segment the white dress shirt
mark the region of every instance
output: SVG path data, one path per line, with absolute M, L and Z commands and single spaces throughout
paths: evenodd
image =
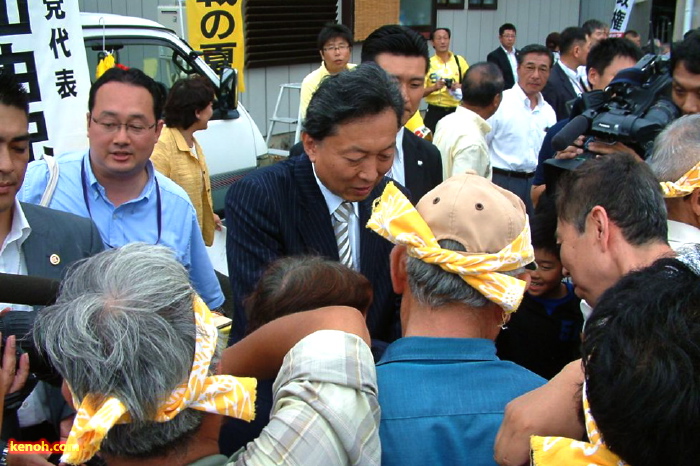
M 567 67 L 563 62 L 559 61 L 556 66 L 558 65 L 564 72 L 568 78 L 571 85 L 577 96 L 580 96 L 583 91 L 582 85 L 578 74 L 577 70 L 573 70 Z
M 700 229 L 688 224 L 670 220 L 667 221 L 668 227 L 668 241 L 671 248 L 675 251 L 684 246 L 700 244 Z
M 405 127 L 402 126 L 398 132 L 396 138 L 396 145 L 394 157 L 390 172 L 385 175 L 393 179 L 403 186 L 405 186 L 405 165 L 403 159 L 403 139 Z
M 359 213 L 357 202 L 352 202 L 353 213 L 350 217 L 348 228 L 349 238 L 352 250 L 353 267 L 356 271 L 360 271 L 360 246 Z M 315 164 L 312 164 L 314 175 L 328 208 L 329 216 L 333 216 L 340 204 L 346 200 L 331 192 L 321 181 L 316 174 L 315 168 Z
M 23 243 L 27 239 L 31 232 L 31 228 L 24 214 L 19 201 L 15 198 L 13 209 L 13 215 L 11 228 L 0 248 L 0 272 L 5 273 L 21 275 L 27 275 L 27 267 L 22 248 Z M 31 311 L 33 307 L 8 303 L 0 303 L 0 310 L 8 307 L 16 311 Z
M 502 44 L 501 47 L 504 51 L 510 63 L 514 79 L 514 82 L 517 83 L 518 82 L 517 67 L 517 61 L 515 51 L 515 47 L 512 47 L 511 51 L 510 52 L 504 48 Z
M 556 116 L 552 107 L 545 101 L 540 92 L 537 97 L 538 102 L 533 110 L 530 106 L 530 100 L 518 84 L 503 92 L 503 97 L 498 111 L 486 121 L 491 127 L 491 132 L 486 135 L 486 140 L 488 144 L 492 167 L 504 170 L 530 173 L 535 171 L 538 161 L 538 155 L 547 129 L 556 123 Z
M 473 170 L 480 176 L 491 179 L 492 173 L 488 147 L 485 137 L 491 130 L 489 124 L 480 116 L 474 112 L 460 105 L 455 112 L 444 117 L 438 122 L 433 141 L 440 151 L 442 159 L 443 173 L 443 180 L 457 174 L 463 173 L 469 169 Z

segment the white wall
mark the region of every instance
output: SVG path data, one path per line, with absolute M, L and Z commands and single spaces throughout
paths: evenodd
M 499 0 L 497 10 L 438 10 L 437 26 L 450 28 L 452 32 L 451 48 L 456 53 L 465 57 L 469 64 L 481 61 L 485 61 L 487 54 L 499 46 L 498 29 L 502 24 L 508 22 L 514 24 L 517 29 L 516 47 L 519 48 L 532 43 L 544 44 L 546 36 L 551 32 L 560 31 L 569 26 L 579 25 L 579 0 Z

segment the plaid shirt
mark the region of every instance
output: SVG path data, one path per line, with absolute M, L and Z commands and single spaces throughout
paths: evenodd
M 324 330 L 313 333 L 297 343 L 285 357 L 282 367 L 273 386 L 274 400 L 270 422 L 259 437 L 237 456 L 236 465 L 266 465 L 270 464 L 305 465 L 379 465 L 381 456 L 378 428 L 380 418 L 375 367 L 370 349 L 358 336 L 338 331 Z

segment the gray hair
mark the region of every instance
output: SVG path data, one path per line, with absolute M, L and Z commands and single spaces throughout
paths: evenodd
M 66 380 L 79 401 L 89 394 L 105 397 L 116 397 L 125 405 L 132 419 L 132 423 L 115 425 L 103 441 L 101 451 L 114 456 L 148 458 L 170 453 L 179 446 L 184 448 L 201 423 L 204 414 L 190 409 L 185 410 L 170 421 L 162 423 L 151 421 L 160 405 L 170 394 L 174 388 L 188 379 L 195 353 L 196 329 L 193 314 L 193 293 L 186 270 L 175 258 L 171 250 L 165 247 L 134 243 L 90 257 L 72 267 L 62 285 L 60 295 L 55 305 L 46 308 L 37 318 L 33 333 L 36 344 Z
M 445 271 L 440 266 L 423 262 L 419 259 L 407 256 L 406 268 L 410 290 L 416 300 L 422 304 L 435 309 L 450 304 L 459 304 L 478 309 L 484 308 L 493 303 L 477 290 L 465 282 L 459 275 Z M 466 251 L 463 245 L 456 241 L 447 239 L 439 241 L 440 246 L 444 249 L 456 251 Z M 513 271 L 501 273 L 512 276 L 516 276 L 523 273 L 525 269 L 521 267 Z
M 652 154 L 647 162 L 659 182 L 666 181 L 675 182 L 700 161 L 700 114 L 682 116 L 667 126 L 655 139 Z

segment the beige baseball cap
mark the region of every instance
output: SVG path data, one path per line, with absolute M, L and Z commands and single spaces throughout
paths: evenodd
M 438 241 L 446 239 L 457 241 L 466 249 L 466 254 L 497 253 L 513 242 L 523 232 L 527 218 L 525 206 L 519 197 L 469 170 L 465 173 L 450 177 L 425 195 L 416 206 L 417 210 L 430 228 Z

